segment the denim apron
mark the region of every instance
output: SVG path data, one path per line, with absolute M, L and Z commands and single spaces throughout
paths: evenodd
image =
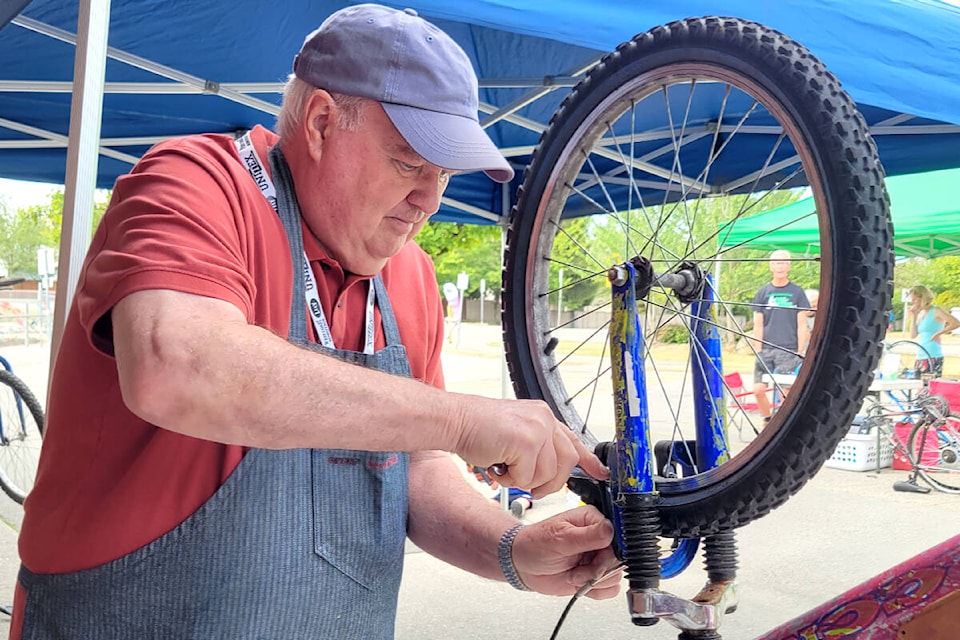
M 406 532 L 409 460 L 407 453 L 309 449 L 275 450 L 251 449 L 213 497 L 176 528 L 142 548 L 104 565 L 68 574 L 40 575 L 21 567 L 19 580 L 26 593 L 22 640 L 74 639 L 175 640 L 390 639 L 393 635 Z M 330 354 L 346 361 L 408 377 L 411 371 L 386 292 L 379 274 L 373 281 L 387 347 L 371 354 L 325 348 L 308 340 L 301 263 L 303 253 L 299 210 L 286 163 L 276 146 L 269 156 L 278 187 L 278 210 L 287 234 L 295 267 L 289 342 Z

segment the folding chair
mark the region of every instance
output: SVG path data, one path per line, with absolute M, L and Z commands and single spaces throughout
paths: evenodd
M 756 412 L 758 408 L 752 388 L 746 387 L 739 371 L 724 375 L 723 380 L 729 396 L 727 406 L 727 413 L 731 422 L 736 426 L 741 441 L 743 441 L 742 432 L 745 421 L 750 426 L 755 436 L 759 434 L 746 412 Z

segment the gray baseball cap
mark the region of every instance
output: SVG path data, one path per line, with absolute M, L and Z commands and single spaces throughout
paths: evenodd
M 377 100 L 408 144 L 427 161 L 444 169 L 463 171 L 482 170 L 496 182 L 509 182 L 515 172 L 478 122 L 478 82 L 470 60 L 462 49 L 442 30 L 419 17 L 413 9 L 398 10 L 374 4 L 361 4 L 339 10 L 326 19 L 319 28 L 307 37 L 294 61 L 294 74 L 301 80 L 328 91 Z

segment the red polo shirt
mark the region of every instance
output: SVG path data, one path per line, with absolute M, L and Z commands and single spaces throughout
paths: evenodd
M 284 337 L 288 335 L 292 290 L 291 258 L 281 222 L 240 162 L 231 136 L 209 135 L 172 140 L 155 146 L 129 174 L 117 180 L 111 203 L 93 239 L 63 335 L 52 380 L 47 426 L 37 481 L 27 501 L 20 540 L 21 560 L 36 573 L 68 572 L 96 566 L 133 551 L 174 528 L 213 495 L 242 458 L 246 449 L 184 436 L 151 425 L 134 416 L 122 402 L 110 341 L 101 339 L 103 324 L 93 329 L 122 297 L 143 289 L 169 289 L 220 299 L 235 305 L 253 323 Z M 381 271 L 415 378 L 442 388 L 440 359 L 443 331 L 442 309 L 432 263 L 420 248 L 409 242 Z M 319 295 L 337 347 L 362 350 L 367 280 L 346 273 L 304 232 L 305 249 L 318 282 Z M 258 126 L 251 135 L 262 162 L 278 137 Z M 376 348 L 382 348 L 384 341 L 378 310 L 376 314 Z

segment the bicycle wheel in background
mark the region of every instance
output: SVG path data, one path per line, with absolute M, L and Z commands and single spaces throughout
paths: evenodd
M 878 362 L 892 290 L 892 234 L 882 168 L 864 120 L 837 80 L 799 44 L 766 27 L 739 19 L 705 18 L 672 23 L 636 37 L 605 57 L 563 102 L 543 135 L 522 184 L 507 240 L 502 318 L 508 365 L 518 397 L 543 399 L 585 442 L 612 438 L 614 421 L 605 308 L 609 307 L 608 267 L 640 255 L 660 274 L 693 264 L 714 280 L 704 285 L 715 290 L 716 325 L 725 344 L 722 373 L 737 371 L 751 381 L 756 352 L 746 339 L 752 294 L 739 284 L 745 272 L 769 280 L 768 258 L 777 241 L 771 235 L 790 220 L 813 225 L 819 256 L 794 256 L 793 273 L 819 283 L 820 296 L 810 344 L 791 389 L 768 425 L 717 469 L 697 469 L 687 477 L 657 477 L 663 534 L 678 537 L 698 536 L 745 524 L 782 503 L 820 467 L 847 431 Z M 689 357 L 690 303 L 655 285 L 638 304 L 645 344 L 646 391 L 654 440 L 692 440 L 694 418 L 691 377 L 698 374 Z M 761 212 L 812 195 L 815 213 L 781 211 L 781 219 L 748 239 L 729 243 L 736 225 Z M 558 320 L 556 305 L 561 295 L 566 309 L 581 309 Z
M 4 369 L 0 369 L 0 487 L 10 498 L 21 504 L 33 486 L 38 464 L 44 420 L 44 415 L 40 404 L 24 382 L 12 373 Z
M 960 416 L 948 415 L 942 420 L 931 424 L 924 422 L 913 427 L 908 437 L 907 446 L 911 461 L 917 463 L 917 473 L 934 488 L 945 493 L 960 494 Z M 949 408 L 944 401 L 940 409 L 944 412 L 949 412 Z

